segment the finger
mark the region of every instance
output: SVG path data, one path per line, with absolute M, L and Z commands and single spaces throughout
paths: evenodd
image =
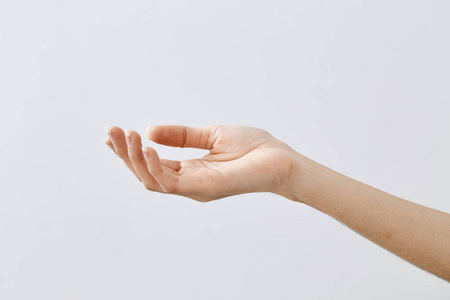
M 170 193 L 172 194 L 176 192 L 176 185 L 178 177 L 175 172 L 162 165 L 161 161 L 157 153 L 153 148 L 149 147 L 145 148 L 143 146 L 142 150 L 145 156 L 146 161 L 148 169 L 165 193 Z
M 115 151 L 114 147 L 110 138 L 103 138 L 103 140 L 108 147 L 117 155 L 117 153 Z
M 105 129 L 110 139 L 113 150 L 117 155 L 118 157 L 122 159 L 126 166 L 129 168 L 139 181 L 141 181 L 141 179 L 137 173 L 131 161 L 128 156 L 128 152 L 124 134 L 123 130 L 121 128 L 114 126 L 106 127 Z
M 181 168 L 181 162 L 176 160 L 162 159 L 160 159 L 162 165 L 167 167 L 176 172 L 178 172 Z
M 217 129 L 217 125 L 202 127 L 192 127 L 177 125 L 160 125 L 156 126 L 147 127 L 145 134 L 146 138 L 160 144 L 174 147 L 189 148 L 198 148 L 211 150 L 214 144 L 215 136 L 214 134 Z
M 139 134 L 129 129 L 126 133 L 126 139 L 128 147 L 128 155 L 137 173 L 141 179 L 146 189 L 154 191 L 162 192 L 163 190 L 155 179 L 149 171 L 147 164 L 142 151 L 142 147 L 141 138 Z
M 105 128 L 108 135 L 111 140 L 116 153 L 120 158 L 124 158 L 128 157 L 127 148 L 127 147 L 123 130 L 121 128 L 114 126 L 110 126 L 112 127 L 107 127 Z

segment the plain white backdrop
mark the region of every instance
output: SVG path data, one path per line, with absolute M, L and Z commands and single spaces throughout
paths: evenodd
M 89 0 L 69 1 L 1 1 L 0 6 L 0 152 L 0 299 L 9 299 L 339 299 L 450 299 L 450 285 L 389 253 L 317 210 L 272 194 L 257 193 L 235 196 L 203 204 L 187 198 L 149 192 L 102 141 L 105 126 L 115 125 L 143 133 L 147 126 L 162 124 L 201 126 L 216 124 L 248 125 L 265 129 L 301 153 L 337 171 L 395 195 L 446 212 L 450 212 L 449 172 L 450 168 L 450 55 L 450 3 L 446 1 L 180 1 L 133 0 L 125 1 Z M 146 141 L 143 145 L 155 147 L 161 158 L 182 159 L 204 156 L 205 150 L 171 148 Z

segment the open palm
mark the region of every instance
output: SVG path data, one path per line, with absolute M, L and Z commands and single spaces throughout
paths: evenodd
M 118 127 L 113 126 L 106 129 L 110 138 L 104 139 L 108 146 L 119 156 L 148 190 L 185 196 L 200 201 L 204 202 L 242 193 L 257 192 L 280 192 L 290 179 L 290 175 L 295 167 L 293 151 L 288 145 L 276 139 L 266 131 L 256 128 L 244 126 L 236 126 L 214 125 L 203 127 L 191 127 L 176 125 L 159 125 L 147 128 L 146 133 L 147 138 L 159 144 L 176 147 L 208 149 L 210 153 L 201 158 L 180 161 L 165 159 L 160 159 L 156 151 L 150 147 L 142 147 L 140 135 L 134 131 L 125 132 Z

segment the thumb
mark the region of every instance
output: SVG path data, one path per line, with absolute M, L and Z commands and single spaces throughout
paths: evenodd
M 195 127 L 191 127 L 179 125 L 159 125 L 148 127 L 145 132 L 145 137 L 159 144 L 175 147 L 188 148 L 212 149 L 214 142 L 214 133 L 217 126 Z

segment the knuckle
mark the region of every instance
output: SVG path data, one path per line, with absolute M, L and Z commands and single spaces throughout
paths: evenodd
M 128 153 L 124 151 L 119 151 L 121 150 L 117 151 L 117 153 L 118 157 L 125 160 L 128 159 Z
M 143 156 L 138 156 L 140 155 L 136 156 L 134 160 L 139 163 L 146 163 L 146 162 Z
M 135 163 L 141 163 L 145 161 L 144 157 L 138 155 L 134 153 L 129 153 L 129 155 L 128 155 L 131 161 Z
M 210 202 L 213 198 L 208 196 L 204 196 L 198 200 L 200 201 L 198 202 L 205 203 Z
M 147 183 L 144 182 L 143 184 L 145 189 L 151 191 L 153 191 L 153 189 L 151 185 Z
M 201 197 L 195 197 L 194 200 L 196 200 L 198 202 L 203 203 L 207 202 L 207 199 L 203 196 L 199 196 Z
M 210 125 L 209 127 L 211 130 L 211 131 L 215 132 L 224 127 L 224 125 L 218 124 L 212 124 L 214 125 Z

